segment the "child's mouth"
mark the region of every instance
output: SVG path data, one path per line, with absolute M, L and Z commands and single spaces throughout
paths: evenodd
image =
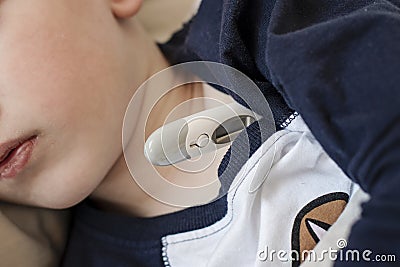
M 36 144 L 37 136 L 32 136 L 27 139 L 21 139 L 9 142 L 0 146 L 0 178 L 12 178 L 14 177 L 23 170 L 25 166 L 28 162 L 30 158 L 35 144 Z

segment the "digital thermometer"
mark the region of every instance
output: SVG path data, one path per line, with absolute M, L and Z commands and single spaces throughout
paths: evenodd
M 206 110 L 172 122 L 164 125 L 152 133 L 147 140 L 144 147 L 144 153 L 146 157 L 153 165 L 162 166 L 171 165 L 189 159 L 195 158 L 205 153 L 208 153 L 231 144 L 231 143 L 242 130 L 262 117 L 234 101 L 233 103 Z

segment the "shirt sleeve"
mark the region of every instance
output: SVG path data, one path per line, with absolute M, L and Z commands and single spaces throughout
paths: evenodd
M 268 45 L 265 58 L 269 68 L 272 82 L 284 96 L 289 105 L 299 112 L 328 154 L 332 157 L 351 179 L 358 183 L 364 191 L 370 194 L 370 201 L 364 204 L 361 219 L 353 226 L 346 250 L 358 249 L 360 253 L 360 261 L 337 261 L 335 266 L 365 266 L 365 261 L 378 261 L 377 254 L 395 254 L 398 263 L 400 259 L 400 90 L 400 1 L 324 1 L 310 0 L 306 1 L 284 0 L 276 2 L 268 30 Z M 361 259 L 363 250 L 373 251 L 366 259 Z

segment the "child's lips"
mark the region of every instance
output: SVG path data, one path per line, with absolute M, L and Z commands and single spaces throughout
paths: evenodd
M 11 141 L 1 145 L 0 148 L 0 178 L 12 178 L 22 171 L 29 160 L 37 140 L 37 136 L 32 136 L 26 139 L 20 139 Z

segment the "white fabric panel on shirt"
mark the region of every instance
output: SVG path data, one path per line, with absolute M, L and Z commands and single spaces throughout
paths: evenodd
M 300 211 L 312 201 L 325 195 L 335 193 L 344 193 L 351 196 L 353 192 L 353 184 L 326 154 L 310 132 L 299 116 L 286 129 L 276 133 L 265 142 L 252 156 L 242 168 L 232 184 L 238 184 L 227 194 L 228 212 L 223 219 L 208 227 L 188 232 L 166 236 L 165 240 L 167 244 L 165 250 L 171 267 L 191 266 L 292 266 L 291 261 L 284 262 L 276 258 L 263 261 L 258 258 L 259 251 L 266 248 L 277 251 L 284 250 L 289 253 L 292 248 L 292 231 L 294 227 L 296 217 Z M 268 174 L 267 178 L 259 189 L 253 193 L 249 193 L 250 185 L 255 178 L 259 180 Z M 272 158 L 274 164 L 269 168 Z

